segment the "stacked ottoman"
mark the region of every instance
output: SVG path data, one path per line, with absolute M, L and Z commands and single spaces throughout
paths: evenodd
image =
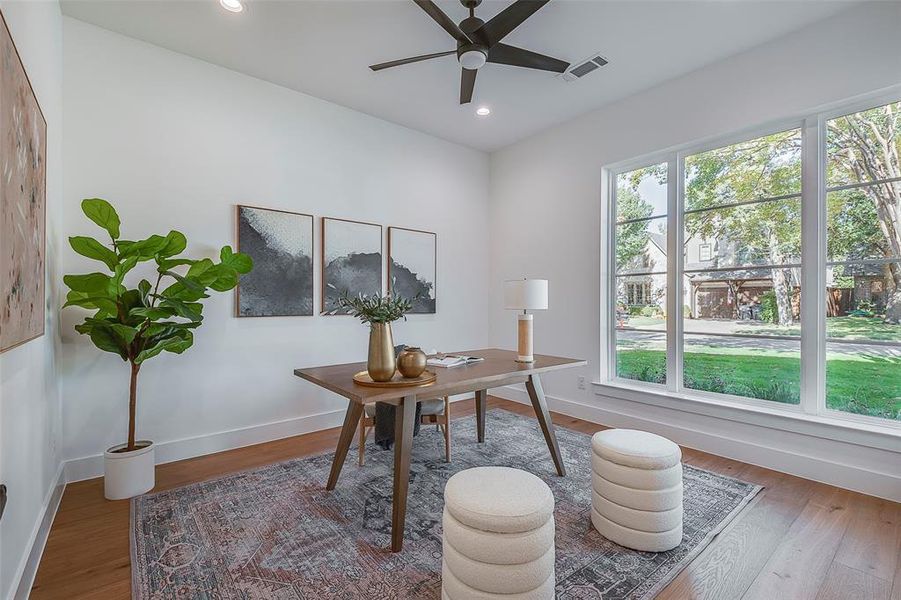
M 612 429 L 596 433 L 592 439 L 592 508 L 591 519 L 594 526 L 604 537 L 622 546 L 642 551 L 659 552 L 673 549 L 682 542 L 682 500 L 683 496 L 681 454 L 678 445 L 660 436 L 646 432 L 623 429 Z
M 461 471 L 450 478 L 446 486 L 443 527 L 442 600 L 553 600 L 555 594 L 554 499 L 550 489 L 540 478 L 521 470 L 503 467 L 481 467 Z

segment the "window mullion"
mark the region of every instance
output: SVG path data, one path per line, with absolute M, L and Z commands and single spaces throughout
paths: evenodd
M 666 303 L 667 317 L 666 321 L 667 337 L 667 388 L 674 392 L 680 392 L 682 388 L 682 318 L 682 294 L 683 242 L 681 206 L 681 199 L 684 179 L 682 170 L 684 161 L 681 156 L 673 155 L 667 161 L 667 284 Z
M 807 414 L 821 414 L 825 409 L 825 384 L 826 310 L 825 283 L 826 279 L 825 202 L 825 120 L 810 118 L 804 121 L 802 143 L 802 279 L 801 314 L 801 408 Z

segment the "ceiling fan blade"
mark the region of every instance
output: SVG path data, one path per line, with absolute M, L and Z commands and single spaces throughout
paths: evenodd
M 509 45 L 498 43 L 490 48 L 487 58 L 487 62 L 563 73 L 568 68 L 570 63 L 551 57 Z
M 423 55 L 376 64 L 369 67 L 372 71 L 378 71 L 384 69 L 440 57 L 456 54 L 456 50 L 452 50 L 450 51 L 442 52 Z
M 516 0 L 516 1 L 487 22 L 477 30 L 490 46 L 497 44 L 507 35 L 548 2 L 550 0 Z
M 475 84 L 476 76 L 478 72 L 477 70 L 472 70 L 463 68 L 462 70 L 460 96 L 460 105 L 471 102 Z
M 431 0 L 412 0 L 446 31 L 458 41 L 462 43 L 471 43 L 471 41 L 463 31 Z

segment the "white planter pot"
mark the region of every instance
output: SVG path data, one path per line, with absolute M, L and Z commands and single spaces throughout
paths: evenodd
M 152 441 L 136 441 L 138 447 L 135 451 L 126 452 L 120 451 L 127 446 L 123 444 L 108 449 L 104 455 L 104 487 L 105 497 L 110 500 L 119 500 L 133 497 L 150 491 L 155 486 L 155 449 Z

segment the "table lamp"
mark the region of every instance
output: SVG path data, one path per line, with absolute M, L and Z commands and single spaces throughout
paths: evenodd
M 546 310 L 548 306 L 548 281 L 543 279 L 521 279 L 519 280 L 509 280 L 504 282 L 504 301 L 506 309 L 523 311 L 518 317 L 518 354 L 517 361 L 529 363 L 534 362 L 533 351 L 533 315 L 529 314 L 528 310 Z

